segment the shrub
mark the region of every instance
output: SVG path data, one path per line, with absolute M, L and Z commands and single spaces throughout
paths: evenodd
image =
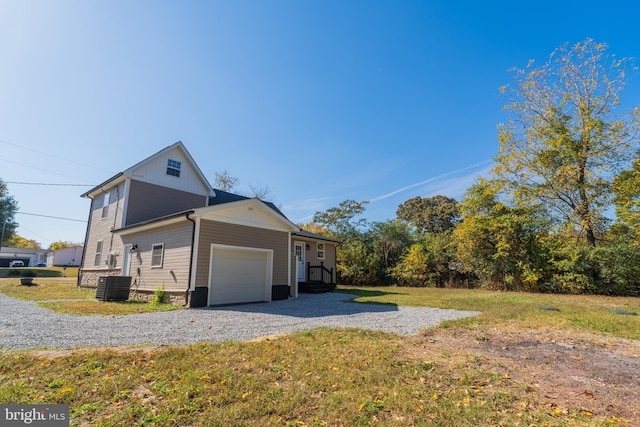
M 21 276 L 24 277 L 35 277 L 38 275 L 32 270 L 24 270 L 22 271 L 21 272 Z
M 164 285 L 162 284 L 158 286 L 154 292 L 154 296 L 151 302 L 151 305 L 156 306 L 161 305 L 164 301 L 165 294 Z

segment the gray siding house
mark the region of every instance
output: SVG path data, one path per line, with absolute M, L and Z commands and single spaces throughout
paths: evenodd
M 335 258 L 337 241 L 302 230 L 290 221 L 272 204 L 264 201 L 213 189 L 182 143 L 178 141 L 81 195 L 91 200 L 84 253 L 78 279 L 79 286 L 96 287 L 101 276 L 131 276 L 133 297 L 144 299 L 152 297 L 155 290 L 162 288 L 171 302 L 192 307 L 265 301 L 297 297 L 299 290 L 320 283 L 333 287 L 336 279 Z

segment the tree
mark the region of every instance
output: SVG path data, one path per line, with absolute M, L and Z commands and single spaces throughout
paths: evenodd
M 305 224 L 301 223 L 296 224 L 298 227 L 309 232 L 326 236 L 329 234 L 329 231 L 324 227 L 312 221 L 309 222 Z
M 9 240 L 6 240 L 6 246 L 15 248 L 34 249 L 41 249 L 40 244 L 36 241 L 27 239 L 17 234 L 13 234 Z
M 18 225 L 14 220 L 15 214 L 18 209 L 18 205 L 14 198 L 8 193 L 8 189 L 5 183 L 0 178 L 0 233 L 3 233 L 0 239 L 0 246 L 9 246 L 7 242 L 11 239 Z
M 549 227 L 544 212 L 530 208 L 512 207 L 499 200 L 500 186 L 493 182 L 481 179 L 468 190 L 460 205 L 463 218 L 452 234 L 456 243 L 456 256 L 462 267 L 463 271 L 475 274 L 486 286 L 506 290 L 520 290 L 537 291 L 542 277 L 539 267 L 545 263 L 541 261 L 539 239 Z
M 232 192 L 239 182 L 238 178 L 233 176 L 229 171 L 225 169 L 219 172 L 215 171 L 214 187 L 220 190 L 228 192 Z
M 423 236 L 419 242 L 413 244 L 395 265 L 390 270 L 391 276 L 396 279 L 401 286 L 432 286 L 443 287 L 447 282 L 452 283 L 456 272 L 451 268 L 454 260 L 454 252 L 455 248 L 450 237 L 450 233 L 430 233 Z
M 337 250 L 337 270 L 340 281 L 345 284 L 362 285 L 375 285 L 380 276 L 371 232 L 367 227 L 367 221 L 363 218 L 355 219 L 364 213 L 367 201 L 359 202 L 352 200 L 345 200 L 336 207 L 331 208 L 323 212 L 315 212 L 313 222 L 327 229 L 329 236 L 342 241 Z
M 505 108 L 514 117 L 507 124 L 499 125 L 500 148 L 493 171 L 505 184 L 507 190 L 516 202 L 526 206 L 543 205 L 558 222 L 583 232 L 589 245 L 596 245 L 597 234 L 602 228 L 605 210 L 610 206 L 612 179 L 638 142 L 638 109 L 627 115 L 617 116 L 614 111 L 620 104 L 619 94 L 625 87 L 630 60 L 617 58 L 606 53 L 607 45 L 587 39 L 572 46 L 566 45 L 555 50 L 542 66 L 536 68 L 531 60 L 525 69 L 512 68 L 515 84 L 511 87 L 504 86 L 500 91 L 512 95 Z
M 449 231 L 453 229 L 460 216 L 457 202 L 455 199 L 440 195 L 427 198 L 423 198 L 419 196 L 408 200 L 399 206 L 396 212 L 398 218 L 405 221 L 414 226 L 419 233 L 439 233 Z
M 82 246 L 82 244 L 74 243 L 73 243 L 69 241 L 57 241 L 51 243 L 48 249 L 53 251 L 62 249 L 75 246 Z
M 366 227 L 367 221 L 363 218 L 354 221 L 354 218 L 360 216 L 365 211 L 365 207 L 369 201 L 358 202 L 353 200 L 346 200 L 340 203 L 338 207 L 333 207 L 323 212 L 316 212 L 313 217 L 314 222 L 326 228 L 338 239 L 343 240 L 358 233 L 362 228 Z
M 403 253 L 410 247 L 414 240 L 411 231 L 405 223 L 397 220 L 381 222 L 373 224 L 372 230 L 375 250 L 381 260 L 382 270 L 385 271 L 397 263 Z
M 272 192 L 269 186 L 261 183 L 251 184 L 249 186 L 250 189 L 249 196 L 257 198 L 261 200 L 266 200 L 272 197 Z
M 616 207 L 615 211 L 617 220 L 622 224 L 632 229 L 636 235 L 640 234 L 640 158 L 632 164 L 632 169 L 621 171 L 619 175 L 614 179 L 614 203 Z

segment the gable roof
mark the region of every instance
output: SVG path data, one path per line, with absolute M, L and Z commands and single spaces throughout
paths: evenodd
M 299 227 L 286 218 L 285 216 L 274 210 L 266 203 L 256 198 L 244 198 L 246 199 L 216 204 L 211 206 L 201 207 L 183 211 L 160 217 L 129 225 L 113 230 L 113 233 L 120 234 L 126 234 L 148 230 L 185 220 L 190 214 L 194 217 L 202 217 L 208 214 L 215 214 L 216 211 L 221 211 L 245 206 L 255 208 L 277 222 L 282 226 L 288 229 L 293 233 L 300 231 Z
M 236 200 L 210 204 L 209 206 L 194 209 L 194 215 L 199 216 L 204 216 L 210 213 L 246 206 L 251 208 L 257 208 L 269 217 L 294 232 L 301 230 L 298 226 L 289 220 L 280 210 L 276 208 L 274 204 L 269 202 L 265 202 L 257 198 L 249 198 L 244 196 L 236 195 L 232 193 L 227 193 L 226 197 L 238 196 Z
M 81 197 L 86 198 L 91 196 L 109 184 L 113 184 L 114 185 L 123 181 L 127 178 L 131 178 L 136 170 L 145 165 L 163 156 L 167 153 L 175 149 L 179 150 L 180 152 L 189 163 L 197 178 L 209 192 L 213 197 L 216 194 L 209 182 L 182 142 L 179 141 L 169 146 L 168 146 L 143 160 L 131 166 L 122 172 L 117 174 L 95 187 L 82 194 Z

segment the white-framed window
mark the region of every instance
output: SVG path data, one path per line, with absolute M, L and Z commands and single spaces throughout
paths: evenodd
M 324 259 L 325 257 L 325 243 L 317 243 L 317 258 L 320 259 Z
M 106 218 L 108 214 L 108 210 L 110 201 L 110 191 L 105 193 L 104 194 L 102 209 L 102 218 Z
M 176 177 L 180 177 L 181 166 L 181 162 L 170 159 L 168 159 L 167 168 L 167 172 L 166 170 L 167 175 L 175 176 Z
M 96 245 L 96 248 L 94 260 L 94 265 L 95 267 L 99 267 L 100 265 L 101 256 L 102 252 L 103 241 L 98 241 Z
M 152 245 L 151 262 L 151 267 L 156 268 L 161 268 L 163 265 L 163 261 L 164 243 L 157 243 Z

